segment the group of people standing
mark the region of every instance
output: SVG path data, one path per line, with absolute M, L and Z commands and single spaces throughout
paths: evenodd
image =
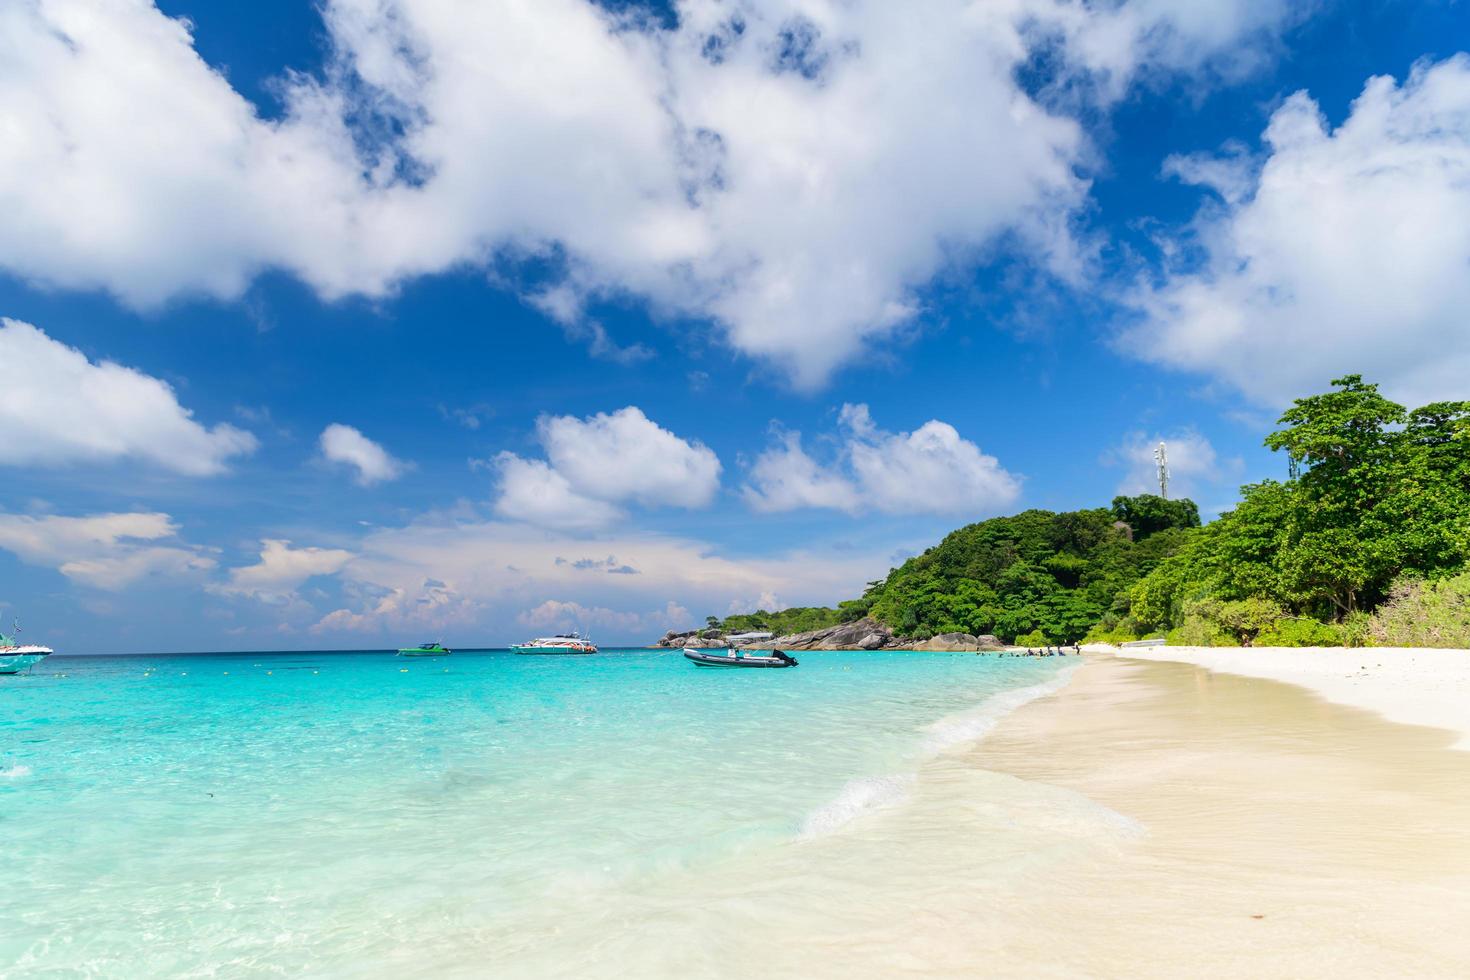
M 1080 655 L 1080 644 L 1075 644 L 1068 648 L 1064 646 L 1052 647 L 1046 647 L 1035 649 L 1027 648 L 1024 654 L 1019 652 L 1002 653 L 1001 656 L 1049 657 L 1058 656 Z

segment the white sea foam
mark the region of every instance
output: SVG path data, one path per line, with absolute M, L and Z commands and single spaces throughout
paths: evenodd
M 1034 700 L 1059 691 L 1067 685 L 1080 665 L 1074 664 L 1060 670 L 1053 678 L 1041 683 L 999 693 L 988 698 L 975 708 L 941 719 L 929 727 L 922 749 L 925 756 L 933 756 L 958 746 L 970 744 L 985 736 L 1008 713 Z M 807 839 L 829 835 L 866 814 L 902 803 L 907 800 L 917 774 L 860 777 L 847 782 L 834 799 L 809 813 L 803 823 L 800 836 Z
M 0 779 L 18 779 L 26 777 L 32 774 L 30 767 L 23 765 L 15 765 L 8 769 L 0 770 Z
M 1057 692 L 1066 687 L 1080 664 L 1075 664 L 1061 669 L 1056 676 L 1042 683 L 998 693 L 988 698 L 975 708 L 943 718 L 928 727 L 928 735 L 923 744 L 924 755 L 933 756 L 958 747 L 974 743 L 988 734 L 1005 715 L 1030 702 Z
M 916 777 L 912 774 L 868 776 L 850 780 L 833 800 L 809 813 L 803 823 L 800 836 L 807 839 L 825 836 L 832 833 L 863 815 L 902 803 L 908 796 Z

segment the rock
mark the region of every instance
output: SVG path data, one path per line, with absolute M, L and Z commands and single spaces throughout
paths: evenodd
M 670 630 L 654 645 L 658 647 L 671 648 L 699 645 L 690 641 L 700 640 L 700 630 L 688 630 L 682 631 Z
M 966 633 L 943 633 L 935 636 L 928 640 L 915 643 L 912 648 L 915 650 L 941 652 L 973 652 L 981 649 L 980 641 L 976 636 Z
M 1002 650 L 1006 648 L 1005 644 L 996 636 L 988 634 L 983 634 L 976 637 L 977 642 L 982 649 L 987 649 Z
M 777 637 L 768 642 L 771 648 L 786 650 L 868 650 L 879 649 L 890 644 L 894 640 L 890 629 L 869 618 L 819 630 Z

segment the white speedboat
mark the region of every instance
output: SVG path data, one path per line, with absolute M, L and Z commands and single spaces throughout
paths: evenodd
M 534 639 L 526 643 L 511 646 L 512 652 L 519 655 L 585 655 L 598 653 L 598 649 L 590 640 L 575 632 L 567 634 Z
M 37 663 L 54 652 L 48 647 L 37 645 L 20 645 L 14 637 L 0 633 L 0 675 L 15 675 L 27 672 Z M 14 633 L 19 633 L 20 629 L 18 623 L 14 628 Z

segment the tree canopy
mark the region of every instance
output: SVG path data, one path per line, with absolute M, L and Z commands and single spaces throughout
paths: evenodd
M 1034 510 L 970 524 L 868 586 L 862 597 L 830 607 L 726 617 L 725 629 L 809 630 L 872 615 L 900 635 L 920 639 L 939 632 L 991 633 L 1006 641 L 1039 634 L 1051 642 L 1167 633 L 1181 642 L 1325 643 L 1383 633 L 1365 617 L 1392 595 L 1440 596 L 1440 592 L 1406 590 L 1405 582 L 1438 580 L 1464 572 L 1470 559 L 1470 401 L 1439 402 L 1410 410 L 1389 400 L 1357 374 L 1333 380 L 1333 390 L 1294 401 L 1264 445 L 1287 456 L 1288 477 L 1243 486 L 1239 506 L 1203 528 L 1194 501 L 1149 495 L 1115 497 L 1110 507 L 1062 513 Z

